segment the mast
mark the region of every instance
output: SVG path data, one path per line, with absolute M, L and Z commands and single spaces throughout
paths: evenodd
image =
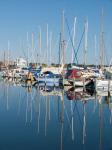
M 50 56 L 49 61 L 51 66 L 51 56 L 52 44 L 52 32 L 50 32 L 50 40 L 49 38 L 50 46 Z
M 6 57 L 5 59 L 6 55 L 4 50 L 4 66 L 6 66 Z
M 94 36 L 94 40 L 95 48 L 94 46 L 95 52 L 95 63 L 97 69 L 97 62 L 96 49 L 96 43 L 97 45 L 96 39 L 96 35 Z
M 29 42 L 28 31 L 27 34 L 27 67 L 29 64 Z
M 102 8 L 101 21 L 101 27 L 100 40 L 100 64 L 102 69 L 104 66 L 104 51 L 105 47 L 104 42 L 104 25 L 103 27 L 104 14 L 103 10 Z
M 59 40 L 59 63 L 61 66 L 61 33 L 60 31 Z
M 32 61 L 33 63 L 34 61 L 32 60 L 34 60 L 33 56 L 34 48 L 34 33 L 32 33 L 32 59 L 31 57 Z
M 64 68 L 65 60 L 64 58 L 65 52 L 64 53 L 65 46 L 64 33 L 64 10 L 62 13 L 62 21 L 61 25 L 62 23 L 61 28 L 61 64 L 62 70 Z
M 9 53 L 10 47 L 10 42 L 8 40 L 8 68 L 9 66 L 9 57 L 10 51 Z
M 41 52 L 42 48 L 41 43 L 41 27 L 39 27 L 39 55 L 40 53 L 39 57 L 39 61 L 41 64 Z
M 48 66 L 48 25 L 47 23 L 47 28 L 46 41 L 46 54 L 47 64 Z
M 85 23 L 85 28 L 84 26 L 85 30 L 85 37 L 84 50 L 84 67 L 87 63 L 87 48 L 88 44 L 87 46 L 88 33 L 88 20 L 86 20 Z
M 76 22 L 77 18 L 75 16 L 74 21 L 73 34 L 73 42 L 72 55 L 72 60 L 71 65 L 74 61 L 74 51 L 75 43 L 76 31 Z

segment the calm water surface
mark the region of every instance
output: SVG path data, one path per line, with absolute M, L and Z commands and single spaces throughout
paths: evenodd
M 40 88 L 27 88 L 20 85 L 16 85 L 8 82 L 1 81 L 0 84 L 0 145 L 0 150 L 46 150 L 44 149 L 53 150 L 99 150 L 112 150 L 112 103 L 111 105 L 112 98 L 104 97 L 100 95 L 90 95 L 87 93 L 82 94 L 82 92 L 77 92 L 66 90 L 55 89 L 53 90 L 49 88 L 44 89 L 44 88 L 38 89 Z

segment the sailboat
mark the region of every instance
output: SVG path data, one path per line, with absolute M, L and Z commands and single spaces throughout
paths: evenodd
M 36 74 L 34 75 L 37 82 L 39 86 L 59 86 L 59 82 L 60 78 L 59 69 L 58 69 L 54 67 L 49 66 L 47 67 L 42 67 L 41 72 L 38 74 Z M 46 53 L 47 65 L 48 63 L 48 50 L 49 46 L 48 39 L 48 23 L 47 25 L 47 31 L 46 38 L 47 36 L 46 49 L 47 52 Z M 50 56 L 51 54 L 51 41 L 52 35 L 51 33 L 50 40 Z M 41 42 L 40 44 L 40 50 L 41 48 Z M 51 57 L 50 59 L 50 64 L 51 62 Z
M 65 75 L 63 83 L 65 84 L 63 85 L 73 85 L 75 87 L 82 87 L 90 85 L 88 86 L 90 86 L 91 83 L 93 83 L 91 79 L 91 78 L 93 75 L 94 74 L 86 69 L 86 71 L 83 67 L 75 66 L 72 64 L 71 65 L 67 67 L 67 71 Z M 81 43 L 82 39 L 85 33 L 85 42 L 84 55 L 85 53 L 84 58 L 85 58 L 84 61 L 84 65 L 86 65 L 86 61 L 87 45 L 87 39 L 88 27 L 88 23 L 87 21 L 85 22 L 84 31 L 82 35 L 80 43 Z M 77 52 L 75 52 L 75 58 L 78 64 L 77 57 Z M 73 47 L 74 49 L 74 42 L 72 42 Z M 76 23 L 76 18 L 75 20 L 75 25 Z
M 103 76 L 104 72 L 104 68 L 105 70 L 104 64 L 105 57 L 104 59 L 104 57 L 105 53 L 104 55 L 105 48 L 104 41 L 104 37 L 103 22 L 103 9 L 102 12 L 102 17 L 101 32 L 101 40 L 100 47 L 101 45 L 100 50 L 100 64 L 101 66 L 100 70 L 100 74 L 102 74 Z M 96 89 L 96 91 L 99 90 L 107 91 L 111 91 L 112 89 L 112 81 L 108 79 L 106 79 L 103 77 L 104 78 L 100 77 L 102 78 L 97 78 L 96 81 L 95 85 Z

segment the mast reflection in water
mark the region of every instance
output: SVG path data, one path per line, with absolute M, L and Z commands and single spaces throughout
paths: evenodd
M 106 96 L 109 94 L 100 93 L 95 95 L 94 91 L 86 90 L 84 92 L 82 88 L 77 89 L 66 87 L 64 89 L 49 87 L 26 87 L 10 82 L 0 81 L 0 89 L 1 93 L 0 98 L 0 121 L 1 119 L 0 128 L 0 149 L 7 150 L 7 149 L 22 150 L 33 150 L 37 149 L 44 150 L 46 149 L 51 150 L 81 150 L 83 149 L 88 150 L 92 149 L 97 150 L 103 150 L 112 149 L 112 141 L 111 143 L 112 135 L 112 100 L 111 96 Z

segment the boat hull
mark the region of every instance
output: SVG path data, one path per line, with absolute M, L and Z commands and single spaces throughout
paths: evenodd
M 106 79 L 102 80 L 96 80 L 96 92 L 98 90 L 111 91 L 112 91 L 112 80 L 109 80 Z
M 38 84 L 42 86 L 59 86 L 59 79 L 57 78 L 38 78 L 36 79 Z
M 80 80 L 68 79 L 63 79 L 62 84 L 63 82 L 63 85 L 67 86 L 65 85 L 70 86 L 71 86 L 71 85 L 75 87 L 82 87 L 87 86 L 95 83 L 92 82 L 92 80 L 86 80 L 78 79 Z

